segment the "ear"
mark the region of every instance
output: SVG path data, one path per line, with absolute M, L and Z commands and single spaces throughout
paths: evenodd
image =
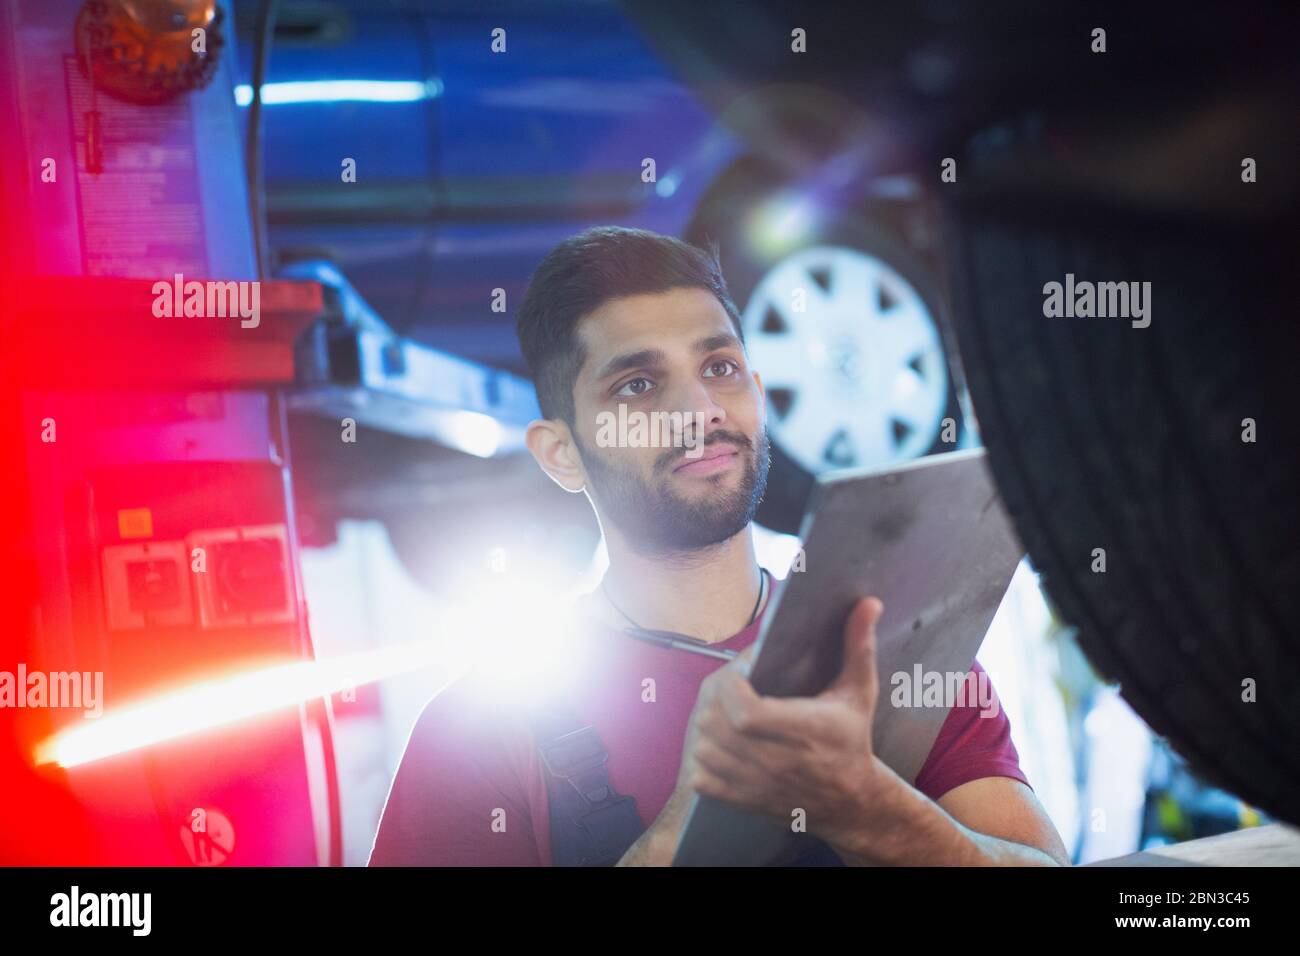
M 753 370 L 751 373 L 759 392 L 761 398 L 765 399 L 765 389 L 760 374 L 757 370 Z
M 579 493 L 585 489 L 586 479 L 571 433 L 566 423 L 558 420 L 540 419 L 531 422 L 526 429 L 525 441 L 530 452 L 544 472 L 563 489 L 572 493 Z

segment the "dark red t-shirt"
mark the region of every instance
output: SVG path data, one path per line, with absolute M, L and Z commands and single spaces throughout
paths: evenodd
M 394 866 L 551 865 L 548 796 L 542 763 L 522 708 L 511 705 L 483 676 L 471 674 L 453 683 L 426 706 L 416 722 L 384 808 L 369 864 Z M 569 669 L 576 716 L 595 727 L 609 754 L 607 768 L 614 790 L 634 798 L 643 823 L 651 824 L 667 802 L 677 778 L 686 727 L 703 679 L 726 662 L 718 659 L 652 645 L 597 625 L 580 639 L 582 666 Z M 934 800 L 965 782 L 989 776 L 1007 776 L 1028 784 L 1009 734 L 1009 722 L 999 703 L 995 716 L 982 716 L 978 705 L 953 706 L 913 786 Z M 741 651 L 756 640 L 762 614 L 751 626 L 713 647 Z

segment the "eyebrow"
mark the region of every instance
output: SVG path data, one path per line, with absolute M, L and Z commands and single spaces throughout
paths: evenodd
M 665 363 L 668 355 L 662 349 L 650 348 L 616 356 L 606 363 L 597 375 L 595 380 L 600 381 L 620 372 L 639 367 L 651 367 Z M 728 333 L 719 333 L 698 339 L 694 345 L 694 352 L 705 353 L 728 347 L 742 347 L 740 340 L 735 335 Z

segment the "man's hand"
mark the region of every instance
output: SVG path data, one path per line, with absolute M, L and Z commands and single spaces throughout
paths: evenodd
M 685 739 L 678 785 L 790 824 L 800 814 L 809 832 L 829 831 L 862 814 L 900 780 L 873 754 L 872 729 L 878 691 L 875 657 L 875 627 L 884 606 L 878 598 L 863 598 L 853 606 L 844 626 L 844 659 L 840 674 L 827 689 L 813 698 L 777 698 L 759 696 L 747 679 L 753 647 L 703 681 Z
M 884 607 L 877 598 L 863 598 L 852 608 L 844 628 L 845 653 L 841 672 L 827 689 L 812 699 L 761 697 L 748 681 L 753 647 L 703 681 L 687 730 L 676 788 L 660 816 L 622 859 L 619 865 L 669 865 L 681 834 L 691 794 L 697 792 L 791 824 L 800 818 L 808 832 L 822 838 L 850 865 L 898 864 L 1069 865 L 1069 857 L 1054 827 L 1029 788 L 1012 779 L 993 777 L 968 782 L 935 801 L 917 791 L 873 754 L 872 729 L 878 693 L 875 626 Z
M 703 681 L 687 730 L 675 789 L 657 819 L 619 861 L 619 866 L 671 865 L 693 792 L 721 797 L 751 809 L 775 814 L 788 822 L 795 807 L 804 810 L 808 818 L 840 819 L 871 792 L 871 732 L 877 689 L 874 654 L 874 625 L 884 607 L 878 599 L 864 599 L 856 605 L 845 624 L 845 661 L 839 678 L 817 698 L 794 700 L 759 697 L 747 680 L 753 646 Z M 772 705 L 780 705 L 779 713 L 769 714 Z

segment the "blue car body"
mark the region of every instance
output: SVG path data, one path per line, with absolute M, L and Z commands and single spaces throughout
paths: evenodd
M 615 223 L 680 236 L 714 178 L 742 153 L 742 145 L 671 76 L 614 2 L 363 2 L 281 3 L 264 86 L 264 153 L 270 244 L 278 262 L 322 257 L 334 263 L 397 332 L 465 358 L 522 371 L 511 316 L 538 262 L 554 244 L 592 224 Z M 241 102 L 248 102 L 257 4 L 236 3 Z M 494 289 L 506 291 L 507 312 L 492 311 Z M 642 181 L 643 160 L 655 160 L 655 182 Z M 349 159 L 354 164 L 355 182 L 344 181 Z

